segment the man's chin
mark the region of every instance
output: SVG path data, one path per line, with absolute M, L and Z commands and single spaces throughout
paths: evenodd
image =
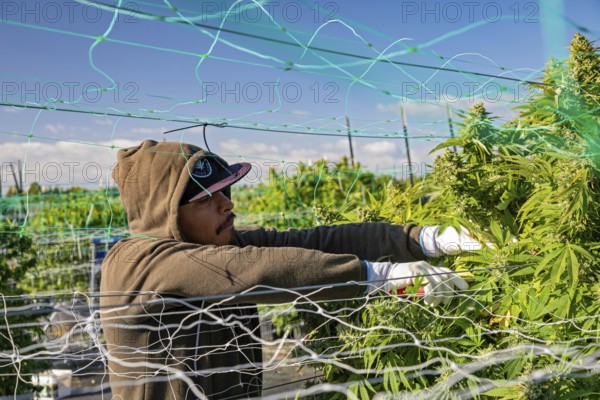
M 231 226 L 225 227 L 222 229 L 219 235 L 219 245 L 227 245 L 232 243 L 234 236 L 234 227 L 232 224 Z

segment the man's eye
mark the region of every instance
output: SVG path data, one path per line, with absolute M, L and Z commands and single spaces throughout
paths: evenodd
M 210 196 L 208 196 L 201 199 L 196 200 L 190 203 L 190 204 L 194 204 L 192 205 L 197 206 L 202 205 L 207 203 L 210 198 Z

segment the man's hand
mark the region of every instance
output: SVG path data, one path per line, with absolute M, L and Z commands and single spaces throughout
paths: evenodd
M 443 255 L 456 255 L 466 251 L 474 251 L 481 250 L 482 246 L 480 242 L 470 236 L 470 232 L 465 227 L 460 227 L 460 232 L 450 226 L 441 231 L 440 226 L 426 226 L 421 229 L 419 239 L 423 253 L 428 257 L 439 257 Z
M 468 288 L 468 283 L 451 270 L 444 267 L 436 267 L 431 265 L 424 261 L 401 263 L 377 262 L 370 262 L 366 261 L 369 283 L 389 293 L 395 290 L 403 289 L 414 284 L 417 278 L 422 277 L 426 284 L 424 287 L 424 302 L 433 306 L 439 305 L 440 303 L 447 304 L 451 301 L 456 289 L 464 290 Z

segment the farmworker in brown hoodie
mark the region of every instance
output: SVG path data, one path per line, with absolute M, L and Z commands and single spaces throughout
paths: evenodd
M 441 234 L 438 227 L 399 226 L 386 223 L 372 223 L 317 227 L 312 229 L 280 231 L 258 227 L 242 229 L 234 227 L 233 203 L 230 198 L 230 186 L 244 177 L 251 169 L 247 162 L 229 165 L 217 155 L 190 144 L 146 140 L 138 146 L 119 150 L 117 166 L 113 172 L 128 219 L 131 237 L 121 240 L 111 249 L 102 265 L 101 290 L 101 321 L 107 345 L 106 353 L 113 399 L 133 400 L 196 399 L 234 399 L 260 396 L 262 383 L 260 332 L 256 304 L 290 302 L 301 296 L 311 301 L 355 298 L 380 289 L 390 291 L 411 285 L 416 276 L 424 276 L 425 289 L 424 302 L 433 305 L 448 302 L 456 289 L 466 289 L 468 284 L 449 269 L 431 266 L 423 260 L 427 257 L 481 248 L 466 232 L 447 229 Z

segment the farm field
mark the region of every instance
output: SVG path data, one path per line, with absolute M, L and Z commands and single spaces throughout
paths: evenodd
M 349 115 L 320 118 L 316 129 L 300 123 L 263 125 L 250 120 L 272 114 L 308 119 L 301 109 L 283 111 L 277 107 L 199 124 L 178 110 L 209 103 L 140 92 L 146 99 L 175 101 L 169 109 L 140 108 L 125 114 L 102 104 L 77 111 L 78 102 L 51 103 L 90 118 L 103 114 L 110 118 L 111 142 L 77 142 L 77 146 L 97 146 L 105 159 L 130 142 L 113 140 L 121 119 L 132 117 L 166 124 L 150 134 L 165 141 L 168 122 L 189 124 L 195 142 L 220 149 L 231 148 L 225 159 L 251 161 L 256 175 L 231 187 L 237 227 L 258 225 L 283 231 L 350 224 L 392 224 L 464 229 L 481 245 L 473 250 L 427 258 L 432 265 L 450 268 L 469 283 L 468 289 L 450 291 L 447 302 L 431 307 L 418 287 L 427 283 L 419 276 L 401 293 L 374 289 L 353 297 L 322 301 L 310 295 L 355 282 L 288 288 L 262 284 L 240 294 L 173 298 L 175 302 L 194 304 L 199 319 L 233 303 L 255 291 L 269 294 L 285 292 L 296 300 L 283 304 L 259 304 L 259 328 L 251 332 L 241 319 L 216 319 L 236 336 L 223 348 L 240 350 L 239 339 L 254 336 L 261 345 L 263 360 L 258 372 L 244 364 L 208 371 L 217 374 L 237 369 L 263 377 L 263 399 L 492 399 L 523 400 L 600 398 L 600 52 L 592 29 L 581 29 L 572 36 L 565 59 L 550 58 L 540 70 L 516 80 L 531 91 L 527 97 L 506 105 L 510 114 L 483 100 L 443 108 L 441 123 L 451 131 L 443 137 L 407 133 L 405 107 L 395 120 L 359 120 L 362 128 L 352 129 Z M 123 295 L 99 291 L 103 259 L 118 240 L 131 237 L 126 213 L 114 181 L 107 177 L 92 185 L 24 183 L 22 178 L 45 169 L 21 161 L 2 164 L 4 191 L 0 186 L 0 399 L 110 399 L 107 339 L 99 315 L 116 311 L 99 306 L 101 297 Z M 294 62 L 268 54 L 269 46 L 246 47 L 215 36 L 211 39 L 243 53 L 236 61 L 251 69 L 264 62 L 278 62 L 279 72 L 326 74 L 301 57 Z M 302 150 L 284 139 L 272 146 L 214 133 L 227 128 L 281 135 L 316 135 L 315 143 Z M 353 154 L 352 145 L 371 151 L 370 166 L 385 159 L 393 139 L 402 139 L 409 162 L 371 168 Z M 163 36 L 152 45 L 133 45 L 121 38 L 119 43 L 143 51 L 168 51 L 178 57 L 189 56 L 186 51 L 168 47 Z M 218 29 L 192 19 L 162 19 L 149 12 L 140 16 L 145 21 L 186 24 L 186 29 Z M 331 158 L 319 152 L 320 134 L 338 138 L 339 157 Z M 401 135 L 378 132 L 380 124 L 392 122 L 404 127 Z M 413 147 L 418 140 L 422 165 L 410 162 L 409 138 Z M 41 148 L 32 134 L 19 134 L 33 154 Z M 214 56 L 209 50 L 192 68 L 195 76 Z M 24 102 L 37 113 L 60 112 L 34 102 Z M 351 77 L 346 102 L 353 84 L 377 85 L 362 76 Z M 316 56 L 329 69 L 352 68 L 359 64 L 331 63 Z M 95 39 L 88 56 L 98 43 L 110 42 L 108 33 Z M 288 154 L 310 154 L 301 161 L 285 160 Z M 237 34 L 250 42 L 265 32 Z M 159 373 L 150 372 L 144 379 L 160 381 Z M 270 20 L 280 33 L 291 34 L 286 28 Z M 101 5 L 117 15 L 121 2 L 115 6 Z M 231 62 L 224 54 L 214 55 L 218 62 Z M 407 55 L 422 51 L 417 47 L 405 49 Z M 450 60 L 439 71 L 452 72 Z M 438 118 L 419 126 L 441 124 Z M 504 75 L 479 74 L 493 80 Z M 368 68 L 381 61 L 381 52 Z M 92 60 L 89 68 L 101 71 Z

